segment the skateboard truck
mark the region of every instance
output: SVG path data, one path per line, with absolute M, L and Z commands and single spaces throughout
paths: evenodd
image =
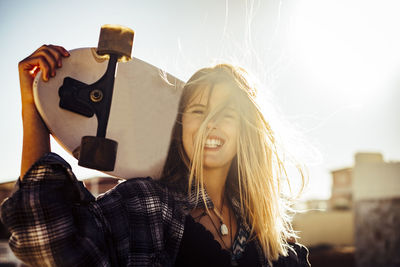
M 99 80 L 92 84 L 86 84 L 70 77 L 65 78 L 63 84 L 59 89 L 60 102 L 59 106 L 64 109 L 74 112 L 87 117 L 92 117 L 95 113 L 98 123 L 97 132 L 96 136 L 82 136 L 81 145 L 78 153 L 78 148 L 74 151 L 77 156 L 79 165 L 81 166 L 104 171 L 114 171 L 118 143 L 116 141 L 106 138 L 106 133 L 112 98 L 116 67 L 118 60 L 124 61 L 130 58 L 132 48 L 134 32 L 130 29 L 125 27 L 113 25 L 104 25 L 101 29 L 97 53 L 101 55 L 109 55 L 109 60 L 106 72 Z

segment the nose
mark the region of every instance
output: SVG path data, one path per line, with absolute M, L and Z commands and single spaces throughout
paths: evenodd
M 217 128 L 217 124 L 215 118 L 211 118 L 208 122 L 207 124 L 207 128 L 210 129 L 215 129 Z

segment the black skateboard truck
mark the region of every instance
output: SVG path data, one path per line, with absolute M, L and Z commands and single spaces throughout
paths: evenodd
M 101 28 L 97 52 L 100 55 L 109 55 L 109 60 L 107 69 L 103 76 L 97 81 L 92 84 L 87 84 L 70 77 L 65 78 L 62 85 L 59 89 L 60 102 L 59 107 L 87 117 L 91 117 L 96 114 L 98 124 L 96 136 L 84 136 L 81 141 L 81 145 L 75 149 L 73 154 L 78 160 L 78 165 L 102 171 L 113 171 L 115 166 L 116 157 L 118 145 L 116 141 L 106 138 L 106 133 L 112 99 L 116 68 L 118 61 L 125 61 L 130 59 L 133 42 L 134 33 L 131 29 L 117 25 L 105 25 Z

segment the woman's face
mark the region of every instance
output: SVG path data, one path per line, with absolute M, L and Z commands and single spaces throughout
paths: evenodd
M 228 170 L 233 159 L 237 152 L 237 139 L 239 132 L 239 116 L 234 108 L 234 105 L 228 105 L 221 113 L 217 114 L 216 119 L 212 118 L 207 125 L 210 132 L 206 140 L 204 148 L 204 169 L 221 168 Z M 215 85 L 210 96 L 208 88 L 205 92 L 195 94 L 189 101 L 184 111 L 182 118 L 182 140 L 185 151 L 190 160 L 192 161 L 194 152 L 194 148 L 196 135 L 207 114 L 208 110 L 211 110 L 226 101 L 229 96 L 230 90 L 229 85 L 221 83 Z

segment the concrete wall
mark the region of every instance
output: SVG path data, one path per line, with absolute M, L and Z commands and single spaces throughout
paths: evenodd
M 389 267 L 400 267 L 400 198 L 396 199 L 376 200 L 360 200 L 355 203 L 355 218 L 356 230 L 355 228 L 356 258 L 357 266 L 368 267 L 382 266 Z
M 293 222 L 293 226 L 296 231 L 300 231 L 299 235 L 301 239 L 297 240 L 301 243 L 309 247 L 325 244 L 332 245 L 354 245 L 354 218 L 352 210 L 330 210 L 328 211 L 310 211 L 306 213 L 296 215 Z

